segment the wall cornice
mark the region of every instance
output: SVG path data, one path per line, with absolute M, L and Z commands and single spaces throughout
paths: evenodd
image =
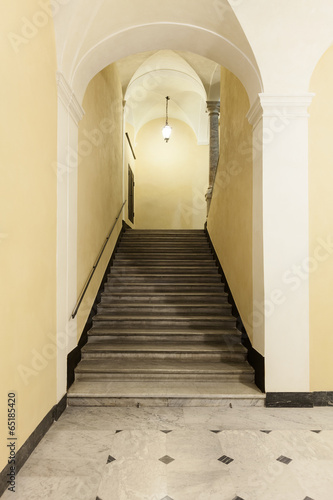
M 247 114 L 247 118 L 250 124 L 255 128 L 258 124 L 262 117 L 276 117 L 283 116 L 287 118 L 309 117 L 308 108 L 310 105 L 315 94 L 313 93 L 291 94 L 274 94 L 260 93 Z
M 61 101 L 69 112 L 76 124 L 78 125 L 85 113 L 76 96 L 72 88 L 71 88 L 63 74 L 61 72 L 57 72 L 56 76 L 58 91 L 58 95 Z

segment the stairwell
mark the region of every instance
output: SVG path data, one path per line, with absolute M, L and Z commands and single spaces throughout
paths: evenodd
M 246 360 L 247 352 L 241 343 L 241 335 L 238 331 L 216 262 L 204 231 L 196 230 L 163 231 L 153 230 L 128 230 L 122 235 L 92 327 L 88 334 L 88 342 L 82 350 L 82 359 L 75 370 L 75 381 L 68 393 L 68 405 L 85 406 L 105 405 L 112 406 L 169 406 L 264 405 L 264 396 L 254 384 L 254 372 Z

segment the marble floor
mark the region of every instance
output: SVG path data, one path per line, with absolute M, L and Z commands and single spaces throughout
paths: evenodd
M 231 408 L 147 408 L 70 407 L 52 427 L 17 476 L 17 494 L 5 492 L 1 499 L 32 500 L 278 500 L 333 500 L 333 408 L 295 409 L 272 409 L 257 407 Z

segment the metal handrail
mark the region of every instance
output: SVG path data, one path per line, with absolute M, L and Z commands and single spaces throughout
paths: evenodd
M 89 276 L 76 304 L 71 316 L 73 320 L 76 316 L 80 307 L 86 292 L 88 288 L 93 276 L 102 256 L 108 242 L 116 225 L 124 207 L 127 201 L 128 200 L 125 200 L 111 229 L 105 241 L 97 259 L 91 271 Z

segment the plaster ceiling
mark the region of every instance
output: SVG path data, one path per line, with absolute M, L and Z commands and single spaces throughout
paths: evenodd
M 196 135 L 199 144 L 208 144 L 208 116 L 206 112 L 206 100 L 220 100 L 220 66 L 206 58 L 186 52 L 164 50 L 155 52 L 149 52 L 128 57 L 117 62 L 120 77 L 122 84 L 125 103 L 126 119 L 134 128 L 136 134 L 145 123 L 158 118 L 165 117 L 165 97 L 170 95 L 169 110 L 169 118 L 183 121 L 189 125 Z
M 251 48 L 242 28 L 228 0 L 170 0 L 166 3 L 149 0 L 123 0 L 119 2 L 115 0 L 72 0 L 65 4 L 54 19 L 57 43 L 58 66 L 81 103 L 89 81 L 106 66 L 132 54 L 137 54 L 159 50 L 186 51 L 185 59 L 193 68 L 197 63 L 189 53 L 197 54 L 229 69 L 243 82 L 252 101 L 262 88 L 257 64 Z M 209 83 L 203 65 L 200 76 L 207 92 Z M 132 61 L 135 67 L 137 62 Z

